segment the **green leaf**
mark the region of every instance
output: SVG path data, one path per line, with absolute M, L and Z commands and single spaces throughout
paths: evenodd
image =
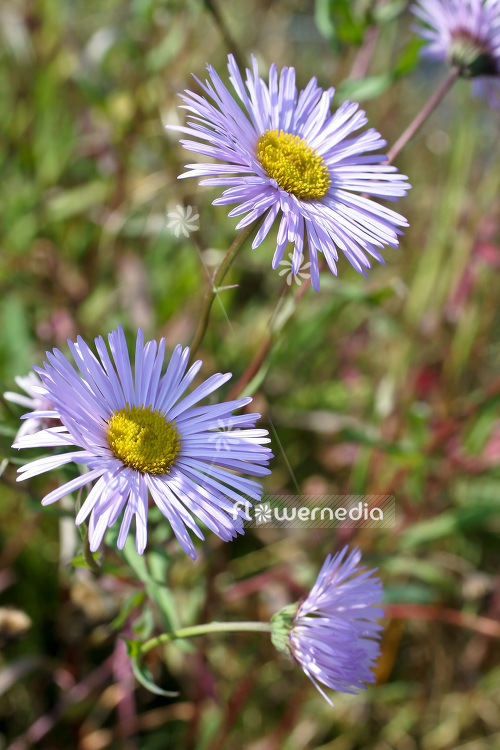
M 147 640 L 152 636 L 155 626 L 155 620 L 153 611 L 150 605 L 143 606 L 139 615 L 132 624 L 133 633 L 143 640 Z
M 413 37 L 406 45 L 396 62 L 394 67 L 393 74 L 395 78 L 403 77 L 413 71 L 417 66 L 419 62 L 419 55 L 422 44 L 421 40 L 417 37 Z
M 384 24 L 392 21 L 404 12 L 407 6 L 407 0 L 396 0 L 393 2 L 381 4 L 376 4 L 372 11 L 372 19 L 378 24 Z
M 290 296 L 288 296 L 279 303 L 271 323 L 271 330 L 274 334 L 280 332 L 294 313 L 296 309 L 297 304 L 294 298 Z
M 75 567 L 91 569 L 84 557 L 83 554 L 77 554 L 69 563 Z M 93 559 L 97 561 L 99 555 L 98 551 L 92 554 Z
M 468 532 L 471 528 L 480 527 L 491 517 L 500 513 L 500 503 L 479 504 L 471 502 L 470 506 L 445 512 L 435 518 L 418 523 L 408 528 L 401 537 L 401 548 L 409 548 L 428 543 L 449 535 L 459 532 Z
M 149 691 L 157 695 L 174 698 L 179 696 L 179 691 L 166 691 L 156 685 L 149 669 L 140 658 L 140 642 L 131 639 L 123 638 L 125 642 L 128 654 L 130 658 L 133 673 L 138 682 Z
M 478 416 L 476 420 L 473 424 L 465 441 L 465 451 L 467 454 L 478 455 L 482 452 L 490 436 L 498 423 L 498 418 L 497 409 L 484 409 Z
M 314 17 L 316 25 L 321 35 L 330 42 L 330 44 L 335 45 L 337 41 L 336 29 L 330 15 L 330 4 L 329 0 L 316 0 L 314 12 Z
M 13 295 L 4 295 L 0 305 L 0 319 L 2 323 L 1 331 L 2 335 L 0 349 L 0 357 L 3 361 L 3 376 L 10 381 L 18 374 L 27 372 L 31 366 L 34 356 L 30 330 L 31 323 L 28 317 L 26 305 L 20 297 Z
M 172 630 L 180 629 L 181 625 L 178 615 L 176 603 L 171 590 L 167 584 L 167 573 L 169 564 L 169 560 L 167 556 L 159 550 L 151 549 L 147 554 L 147 558 L 151 574 L 151 579 L 150 588 L 157 604 L 165 620 L 169 625 Z
M 339 43 L 358 45 L 362 43 L 366 29 L 372 24 L 372 18 L 366 3 L 353 0 L 316 0 L 315 7 L 315 21 L 319 31 L 329 42 L 334 47 L 338 47 Z
M 17 433 L 17 429 L 9 426 L 9 425 L 0 424 L 0 434 L 13 439 Z
M 160 71 L 174 60 L 185 43 L 186 37 L 186 28 L 184 24 L 177 23 L 169 29 L 160 43 L 148 52 L 145 59 L 146 65 L 149 70 L 154 73 Z
M 148 595 L 157 605 L 163 616 L 167 630 L 171 631 L 180 627 L 175 601 L 166 581 L 167 577 L 168 558 L 160 552 L 153 549 L 144 555 L 140 555 L 136 552 L 133 538 L 129 536 L 121 554 L 137 576 L 144 584 Z
M 142 642 L 137 640 L 128 638 L 122 635 L 120 636 L 124 642 L 125 642 L 128 656 L 131 658 L 138 658 L 141 652 Z
M 348 425 L 342 428 L 340 433 L 343 439 L 349 440 L 364 445 L 378 448 L 390 455 L 397 456 L 414 465 L 418 465 L 422 463 L 423 459 L 416 446 L 407 440 L 396 443 L 388 442 L 381 437 L 378 428 L 368 424 L 362 428 Z
M 143 602 L 145 598 L 145 595 L 143 591 L 139 591 L 128 597 L 123 606 L 121 611 L 111 623 L 111 629 L 121 629 L 125 623 L 133 609 L 140 606 Z
M 339 86 L 338 91 L 339 95 L 344 99 L 359 101 L 367 100 L 375 98 L 383 94 L 392 84 L 394 80 L 394 76 L 390 73 L 386 73 L 378 76 L 371 76 L 358 80 L 351 80 L 347 79 Z
M 384 587 L 384 603 L 396 603 L 429 604 L 435 602 L 437 598 L 436 592 L 428 586 L 418 583 L 407 583 L 403 584 L 389 584 Z
M 418 579 L 425 584 L 441 589 L 451 594 L 455 593 L 456 589 L 455 579 L 449 570 L 443 570 L 439 565 L 434 562 L 411 556 L 396 555 L 387 558 L 379 565 L 390 577 L 403 576 Z
M 389 283 L 375 286 L 369 285 L 363 285 L 336 280 L 335 289 L 335 293 L 337 297 L 350 302 L 361 302 L 372 305 L 379 305 L 389 299 L 393 298 L 397 295 L 397 291 L 393 283 Z
M 109 193 L 109 185 L 103 181 L 95 180 L 79 187 L 63 191 L 49 200 L 47 204 L 47 209 L 49 214 L 49 218 L 54 221 L 62 221 L 78 214 L 84 213 L 94 206 L 101 204 L 105 201 Z

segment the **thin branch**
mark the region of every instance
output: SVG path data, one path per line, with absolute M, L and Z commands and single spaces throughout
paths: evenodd
M 240 70 L 244 71 L 245 67 L 245 63 L 244 56 L 241 51 L 238 44 L 234 40 L 215 1 L 216 0 L 204 0 L 205 7 L 206 7 L 213 17 L 215 22 L 219 29 L 227 48 L 233 55 Z
M 189 365 L 193 363 L 196 354 L 203 340 L 208 325 L 211 308 L 220 286 L 225 276 L 232 264 L 243 243 L 250 234 L 254 227 L 254 223 L 243 228 L 232 243 L 223 260 L 215 272 L 205 296 L 203 303 L 199 324 L 191 346 Z
M 459 75 L 459 67 L 454 67 L 446 78 L 410 124 L 405 130 L 388 152 L 386 164 L 391 164 L 403 148 L 416 133 L 445 96 Z
M 182 628 L 175 631 L 164 633 L 147 641 L 141 645 L 139 651 L 140 655 L 144 655 L 157 646 L 172 641 L 170 640 L 189 638 L 216 633 L 255 632 L 271 632 L 271 622 L 255 621 L 257 622 L 213 622 Z

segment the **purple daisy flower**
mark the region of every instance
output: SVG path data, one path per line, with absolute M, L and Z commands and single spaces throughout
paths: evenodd
M 213 203 L 217 205 L 239 204 L 229 212 L 229 216 L 245 215 L 236 228 L 245 227 L 261 217 L 263 221 L 251 246 L 258 247 L 268 234 L 277 217 L 281 215 L 272 265 L 275 269 L 281 262 L 288 243 L 294 243 L 292 271 L 295 276 L 299 270 L 306 239 L 309 249 L 313 289 L 319 290 L 318 252 L 323 252 L 331 271 L 336 274 L 339 248 L 358 272 L 365 274 L 371 266 L 368 254 L 384 264 L 379 248 L 389 245 L 398 247 L 399 227 L 408 225 L 406 219 L 397 213 L 369 199 L 367 195 L 393 200 L 405 195 L 410 186 L 395 167 L 385 164 L 386 155 L 369 153 L 385 147 L 386 143 L 375 129 L 354 135 L 368 120 L 357 103 L 344 102 L 333 115 L 329 112 L 334 89 L 321 90 L 314 77 L 303 91 L 297 92 L 294 67 L 284 68 L 279 76 L 275 63 L 270 68 L 268 85 L 259 77 L 257 62 L 252 57 L 253 71 L 247 69 L 246 88 L 233 56 L 229 55 L 230 80 L 243 109 L 211 66 L 207 66 L 211 80 L 200 84 L 207 98 L 187 90 L 182 97 L 188 116 L 188 127 L 172 127 L 198 140 L 180 140 L 185 148 L 226 163 L 188 164 L 184 176 L 202 177 L 200 184 L 228 188 Z
M 411 8 L 422 24 L 415 26 L 415 30 L 426 42 L 421 54 L 432 60 L 448 63 L 458 67 L 462 76 L 475 78 L 472 87 L 473 94 L 483 96 L 495 107 L 500 107 L 500 0 L 420 0 Z
M 204 538 L 193 516 L 226 542 L 243 532 L 242 509 L 233 503 L 248 498 L 259 500 L 263 491 L 260 485 L 235 473 L 240 471 L 257 477 L 270 473 L 267 464 L 273 453 L 262 444 L 270 442 L 266 429 L 253 429 L 259 414 L 232 415 L 233 411 L 251 403 L 251 398 L 203 406 L 194 406 L 228 381 L 232 374 L 215 374 L 181 399 L 203 364 L 199 360 L 186 372 L 190 348 L 175 347 L 163 378 L 161 374 L 165 352 L 165 340 L 144 342 L 143 332 L 139 329 L 136 342 L 134 378 L 122 327 L 107 336 L 114 364 L 102 337 L 94 339 L 100 361 L 81 338 L 68 343 L 80 373 L 58 349 L 48 352 L 44 368 L 34 368 L 42 380 L 54 410 L 29 412 L 25 418 L 58 419 L 63 424 L 19 438 L 13 447 L 22 448 L 72 447 L 78 449 L 33 461 L 20 468 L 20 479 L 26 479 L 71 462 L 85 465 L 89 470 L 45 496 L 41 504 L 48 505 L 95 481 L 75 519 L 78 525 L 90 515 L 89 532 L 90 550 L 97 550 L 108 527 L 112 526 L 124 510 L 117 545 L 123 549 L 134 515 L 136 530 L 136 549 L 141 555 L 146 547 L 149 494 L 168 520 L 184 551 L 195 560 L 196 552 L 187 530 L 191 529 L 200 539 Z M 238 429 L 224 432 L 225 451 L 218 451 L 211 442 L 216 429 L 230 425 Z
M 352 693 L 375 681 L 372 670 L 380 651 L 378 641 L 382 628 L 375 620 L 384 616 L 383 610 L 375 605 L 380 604 L 383 597 L 383 589 L 379 577 L 371 578 L 372 572 L 358 566 L 361 559 L 361 552 L 356 548 L 344 559 L 347 552 L 347 546 L 339 554 L 327 557 L 311 591 L 303 602 L 285 607 L 272 618 L 272 636 L 275 646 L 299 664 L 305 673 L 329 703 L 333 705 L 319 683 L 341 692 Z

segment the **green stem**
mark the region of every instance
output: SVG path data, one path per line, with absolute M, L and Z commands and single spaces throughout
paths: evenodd
M 235 399 L 241 396 L 245 389 L 259 372 L 276 338 L 277 332 L 273 327 L 273 323 L 281 304 L 287 293 L 291 291 L 291 286 L 285 282 L 280 293 L 277 304 L 268 324 L 268 329 L 269 333 L 258 351 L 237 382 L 233 387 L 225 400 L 228 401 Z M 295 302 L 298 303 L 311 284 L 311 277 L 309 277 L 295 294 Z
M 97 573 L 102 573 L 101 569 L 99 565 L 94 558 L 93 554 L 90 549 L 89 535 L 88 526 L 86 529 L 82 547 L 83 555 L 84 559 L 87 564 L 93 571 Z
M 253 228 L 254 224 L 250 224 L 242 229 L 231 245 L 223 260 L 215 272 L 205 296 L 204 300 L 199 324 L 191 347 L 189 365 L 193 363 L 196 354 L 203 340 L 207 328 L 212 305 L 219 287 L 232 264 L 243 243 L 250 234 Z
M 140 654 L 143 655 L 157 646 L 168 642 L 175 639 L 197 637 L 205 634 L 235 632 L 271 632 L 271 622 L 213 622 L 184 628 L 171 632 L 162 634 L 144 643 L 140 648 Z
M 234 57 L 238 66 L 242 72 L 245 70 L 245 64 L 244 57 L 231 35 L 222 15 L 221 14 L 214 0 L 204 0 L 205 6 L 212 15 L 219 29 L 227 47 Z

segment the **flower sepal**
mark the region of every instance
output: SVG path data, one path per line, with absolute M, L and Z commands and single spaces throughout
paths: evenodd
M 452 42 L 450 49 L 449 57 L 451 64 L 457 66 L 461 77 L 470 78 L 481 76 L 491 76 L 498 75 L 497 63 L 493 55 L 480 47 L 472 40 L 466 37 L 462 38 L 456 37 Z
M 298 602 L 286 606 L 272 616 L 271 621 L 271 641 L 277 650 L 291 660 L 293 659 L 293 655 L 290 643 L 290 638 L 294 620 L 298 610 Z

